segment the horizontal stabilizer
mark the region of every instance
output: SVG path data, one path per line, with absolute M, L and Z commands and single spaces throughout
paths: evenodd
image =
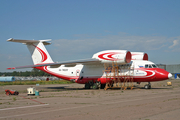
M 27 44 L 30 43 L 37 43 L 41 42 L 45 45 L 47 45 L 52 44 L 46 41 L 51 41 L 51 39 L 43 40 L 27 40 L 15 39 L 11 38 L 6 41 L 11 42 L 15 42 Z

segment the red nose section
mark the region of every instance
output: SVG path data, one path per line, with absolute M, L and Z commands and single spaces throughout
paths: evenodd
M 156 79 L 159 80 L 165 80 L 170 78 L 171 76 L 172 78 L 172 74 L 163 69 L 159 68 L 157 68 L 156 71 Z

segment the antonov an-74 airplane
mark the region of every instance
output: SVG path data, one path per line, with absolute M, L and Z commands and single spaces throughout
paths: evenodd
M 107 50 L 99 52 L 94 54 L 92 58 L 88 59 L 77 60 L 61 62 L 54 62 L 51 58 L 44 45 L 50 45 L 49 40 L 22 40 L 10 38 L 6 41 L 13 42 L 17 42 L 25 44 L 28 48 L 32 56 L 32 58 L 34 65 L 22 66 L 18 67 L 6 68 L 8 69 L 31 68 L 35 68 L 41 70 L 59 78 L 61 78 L 69 81 L 73 81 L 77 83 L 84 84 L 85 84 L 85 88 L 89 89 L 90 88 L 99 88 L 96 86 L 100 85 L 101 88 L 104 88 L 107 82 L 111 82 L 112 81 L 111 77 L 107 78 L 107 69 L 110 70 L 108 74 L 112 74 L 110 68 L 112 67 L 112 63 L 119 65 L 117 66 L 129 65 L 131 70 L 122 70 L 119 67 L 118 74 L 116 73 L 115 79 L 119 79 L 117 77 L 121 77 L 121 82 L 123 82 L 122 75 L 126 76 L 131 74 L 133 78 L 133 82 L 141 83 L 142 82 L 147 82 L 149 83 L 144 86 L 147 90 L 151 88 L 151 86 L 150 82 L 160 81 L 168 79 L 172 77 L 172 74 L 168 72 L 163 69 L 159 68 L 152 62 L 148 61 L 148 56 L 146 53 L 140 52 L 130 52 L 126 50 Z M 110 66 L 106 68 L 105 69 L 105 64 Z

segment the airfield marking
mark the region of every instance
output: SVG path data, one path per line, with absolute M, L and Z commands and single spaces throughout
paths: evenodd
M 0 120 L 2 118 L 6 118 L 15 117 L 29 115 L 36 114 L 50 112 L 59 111 L 64 110 L 73 109 L 87 107 L 94 106 L 96 105 L 88 105 L 86 106 L 81 106 L 68 108 L 64 108 L 60 109 L 52 110 L 45 111 L 37 112 L 26 114 L 14 115 L 10 116 L 0 117 Z
M 48 105 L 50 104 L 42 104 L 40 105 L 36 105 L 28 106 L 18 107 L 10 108 L 0 109 L 0 111 L 7 110 L 18 109 L 23 108 L 36 107 Z
M 23 114 L 8 116 L 0 117 L 0 119 L 3 118 L 8 118 L 22 116 L 36 114 L 44 113 L 58 111 L 66 110 L 73 109 L 82 108 L 86 107 L 90 107 L 99 105 L 108 104 L 114 104 L 124 102 L 136 101 L 150 99 L 158 98 L 163 97 L 167 97 L 167 95 L 162 95 L 164 96 L 160 96 L 147 98 L 142 99 L 128 100 L 119 101 L 115 102 L 103 103 L 91 105 L 82 106 L 72 107 L 59 109 L 53 110 L 49 110 L 45 111 L 37 112 L 27 114 Z M 172 95 L 168 95 L 171 96 L 178 95 L 180 94 L 170 94 Z M 42 104 L 45 105 L 47 104 Z
M 39 101 L 25 97 L 26 96 L 20 96 L 26 99 L 33 100 L 31 101 L 37 102 L 41 104 L 46 104 Z

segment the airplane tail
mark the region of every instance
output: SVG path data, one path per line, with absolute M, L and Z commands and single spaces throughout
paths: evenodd
M 11 39 L 6 40 L 12 42 L 17 42 L 21 43 L 26 44 L 31 54 L 33 62 L 36 66 L 36 64 L 49 63 L 53 63 L 52 59 L 51 58 L 44 45 L 48 45 L 52 43 L 50 43 L 46 42 L 51 40 L 22 40 L 10 38 Z

